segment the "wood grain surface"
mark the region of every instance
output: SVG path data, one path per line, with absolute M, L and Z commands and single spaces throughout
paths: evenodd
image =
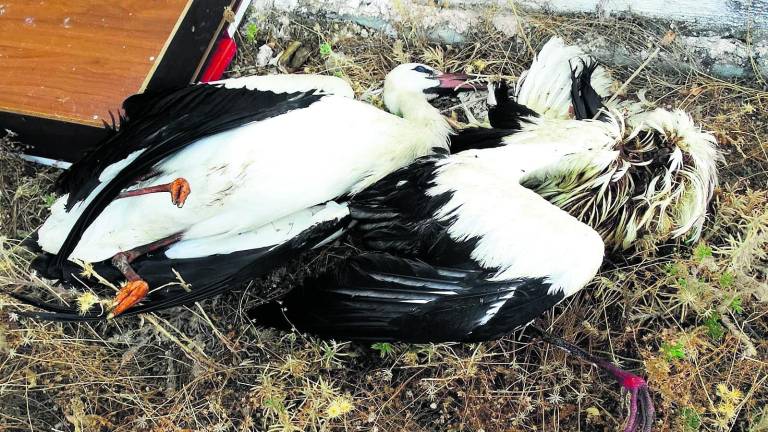
M 0 110 L 90 125 L 100 125 L 103 119 L 109 119 L 109 111 L 116 112 L 124 98 L 143 89 L 149 76 L 161 59 L 164 49 L 192 0 L 0 0 Z

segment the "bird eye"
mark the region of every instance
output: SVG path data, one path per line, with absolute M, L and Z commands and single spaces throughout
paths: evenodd
M 434 73 L 433 71 L 426 67 L 421 65 L 417 66 L 412 70 L 429 75 L 433 75 Z

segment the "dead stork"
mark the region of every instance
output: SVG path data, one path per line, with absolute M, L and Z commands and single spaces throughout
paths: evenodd
M 698 200 L 711 198 L 713 182 L 703 182 L 689 149 L 714 150 L 711 135 L 692 129 L 677 129 L 678 149 L 687 149 L 684 159 L 675 157 L 675 149 L 647 165 L 626 167 L 626 179 L 615 174 L 625 155 L 615 148 L 625 138 L 621 121 L 606 113 L 607 120 L 566 120 L 557 131 L 531 127 L 507 136 L 504 146 L 423 157 L 356 194 L 349 203 L 349 213 L 355 224 L 350 233 L 358 247 L 369 252 L 346 259 L 335 268 L 291 291 L 280 304 L 270 303 L 255 309 L 251 316 L 262 322 L 337 339 L 414 342 L 479 341 L 499 338 L 529 324 L 536 317 L 585 287 L 598 271 L 606 253 L 603 238 L 624 245 L 645 226 L 673 236 L 697 236 L 707 209 Z M 610 373 L 631 395 L 630 415 L 625 431 L 650 430 L 655 414 L 646 381 L 568 343 L 542 332 L 543 338 L 595 364 Z M 576 203 L 556 202 L 574 213 L 566 212 L 526 185 L 558 185 L 556 197 L 575 197 Z M 661 133 L 650 123 L 632 138 L 646 144 L 645 133 Z M 613 189 L 612 182 L 626 182 L 633 187 Z
M 610 122 L 618 120 L 625 124 L 624 132 L 613 148 L 617 155 L 601 170 L 592 169 L 550 172 L 524 179 L 522 184 L 598 231 L 611 251 L 625 250 L 637 245 L 638 241 L 657 242 L 683 237 L 689 242 L 697 241 L 706 216 L 708 204 L 717 185 L 717 164 L 722 158 L 713 135 L 703 132 L 684 111 L 657 109 L 646 111 L 637 104 L 618 103 L 605 100 L 611 95 L 612 79 L 601 65 L 577 46 L 565 44 L 562 39 L 555 37 L 546 43 L 528 70 L 523 73 L 510 98 L 506 84 L 502 83 L 489 93 L 489 120 L 492 128 L 468 128 L 451 137 L 451 151 L 455 153 L 468 149 L 497 147 L 507 145 L 510 137 L 522 130 L 554 130 L 566 127 L 578 127 L 572 120 L 601 120 Z
M 605 250 L 600 235 L 589 222 L 601 221 L 605 227 L 623 227 L 619 222 L 640 214 L 650 227 L 662 220 L 681 235 L 699 228 L 707 207 L 698 206 L 691 197 L 710 197 L 715 177 L 705 169 L 714 150 L 712 137 L 683 122 L 667 125 L 639 122 L 630 136 L 625 133 L 622 119 L 606 112 L 599 120 L 578 121 L 552 118 L 554 127 L 543 127 L 546 118 L 529 109 L 523 113 L 515 107 L 516 129 L 500 133 L 496 145 L 449 155 L 445 153 L 424 157 L 376 182 L 354 195 L 348 205 L 331 203 L 309 210 L 303 230 L 290 238 L 299 240 L 324 220 L 313 216 L 326 211 L 332 221 L 351 218 L 356 224 L 351 233 L 368 253 L 348 259 L 335 271 L 318 277 L 288 295 L 280 309 L 271 304 L 255 311 L 258 319 L 285 318 L 299 329 L 331 337 L 372 340 L 437 341 L 445 340 L 474 341 L 500 337 L 533 320 L 536 316 L 586 286 L 601 264 Z M 610 371 L 631 394 L 633 403 L 627 430 L 646 429 L 652 425 L 653 409 L 644 380 L 562 342 L 561 345 Z M 246 264 L 233 277 L 182 295 L 171 296 L 131 309 L 127 313 L 159 309 L 215 295 L 254 270 Z M 565 212 L 524 186 L 557 184 L 557 197 L 580 191 L 579 199 L 595 201 L 580 214 L 588 224 Z M 667 142 L 674 130 L 675 140 L 665 146 L 673 150 L 647 163 L 625 165 L 625 154 L 618 150 L 628 140 Z M 612 181 L 621 179 L 634 186 L 618 200 L 605 192 Z M 58 311 L 46 304 L 55 319 L 100 319 L 103 315 L 80 316 L 65 307 Z M 682 190 L 686 193 L 648 194 L 669 177 L 670 190 Z M 264 239 L 275 233 L 262 226 L 248 235 Z M 671 168 L 675 148 L 683 152 L 682 165 Z M 214 250 L 206 239 L 193 243 L 210 254 Z M 209 256 L 203 261 L 188 261 L 192 266 L 210 262 L 217 256 Z M 670 174 L 648 176 L 646 169 Z M 616 166 L 627 167 L 616 177 Z M 234 255 L 220 255 L 229 262 Z M 644 198 L 634 200 L 638 190 Z M 698 151 L 698 157 L 684 152 Z M 230 245 L 231 238 L 219 244 Z
M 596 274 L 604 259 L 604 244 L 598 232 L 522 185 L 527 179 L 562 171 L 603 169 L 616 155 L 612 148 L 624 133 L 620 121 L 570 121 L 573 128 L 521 130 L 507 138 L 506 146 L 423 157 L 388 176 L 354 196 L 348 205 L 351 219 L 356 223 L 350 233 L 358 247 L 369 252 L 343 260 L 337 267 L 293 289 L 279 304 L 271 303 L 256 308 L 251 315 L 263 324 L 293 328 L 333 339 L 425 343 L 450 341 L 475 342 L 501 338 L 532 322 L 538 316 L 585 287 Z M 645 380 L 605 362 L 595 362 L 614 375 L 633 396 L 629 431 L 652 423 L 653 409 Z M 570 352 L 581 354 L 574 347 L 563 342 Z
M 336 268 L 312 279 L 290 293 L 279 303 L 268 303 L 251 312 L 258 321 L 338 339 L 411 342 L 480 341 L 499 338 L 529 324 L 537 316 L 583 288 L 594 277 L 603 260 L 606 245 L 612 250 L 632 247 L 648 234 L 661 239 L 685 236 L 690 240 L 698 238 L 717 179 L 716 162 L 719 158 L 712 135 L 701 131 L 684 112 L 658 110 L 630 116 L 627 123 L 632 130 L 627 133 L 623 118 L 603 108 L 600 93 L 592 87 L 593 63 L 574 63 L 566 55 L 565 74 L 568 80 L 539 102 L 531 102 L 542 114 L 509 99 L 505 90 L 496 93 L 495 123 L 505 122 L 506 129 L 471 130 L 469 144 L 458 153 L 426 156 L 391 174 L 354 196 L 349 203 L 350 215 L 355 224 L 350 233 L 364 253 L 342 261 Z M 645 380 L 540 330 L 542 338 L 610 372 L 631 395 L 630 414 L 625 431 L 651 430 L 655 412 Z
M 139 257 L 163 248 L 171 259 L 192 259 L 283 245 L 287 237 L 252 235 L 253 230 L 295 214 L 311 225 L 314 217 L 337 219 L 334 215 L 300 212 L 343 195 L 358 192 L 390 172 L 436 149 L 446 149 L 450 127 L 441 114 L 427 102 L 437 95 L 471 88 L 463 75 L 444 74 L 422 64 L 402 64 L 386 76 L 383 99 L 391 114 L 350 98 L 349 87 L 339 79 L 303 77 L 238 78 L 211 85 L 195 85 L 176 90 L 136 95 L 125 100 L 120 123 L 97 149 L 72 166 L 56 183 L 63 195 L 52 205 L 51 214 L 37 232 L 36 244 L 42 250 L 43 274 L 61 280 L 69 261 L 89 265 L 109 260 L 127 280 L 103 316 L 111 317 L 127 311 L 151 291 L 145 278 L 131 266 Z

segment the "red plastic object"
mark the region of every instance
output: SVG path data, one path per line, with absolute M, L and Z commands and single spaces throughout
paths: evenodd
M 219 80 L 235 56 L 237 46 L 233 38 L 230 37 L 225 33 L 217 43 L 217 45 L 212 55 L 201 76 L 200 81 L 204 83 L 207 82 Z

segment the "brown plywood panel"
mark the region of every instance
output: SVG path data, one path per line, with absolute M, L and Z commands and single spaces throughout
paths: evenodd
M 109 119 L 109 111 L 116 111 L 125 97 L 140 91 L 158 63 L 177 26 L 192 0 L 111 0 L 0 0 L 0 110 L 92 125 L 100 125 L 103 118 Z

